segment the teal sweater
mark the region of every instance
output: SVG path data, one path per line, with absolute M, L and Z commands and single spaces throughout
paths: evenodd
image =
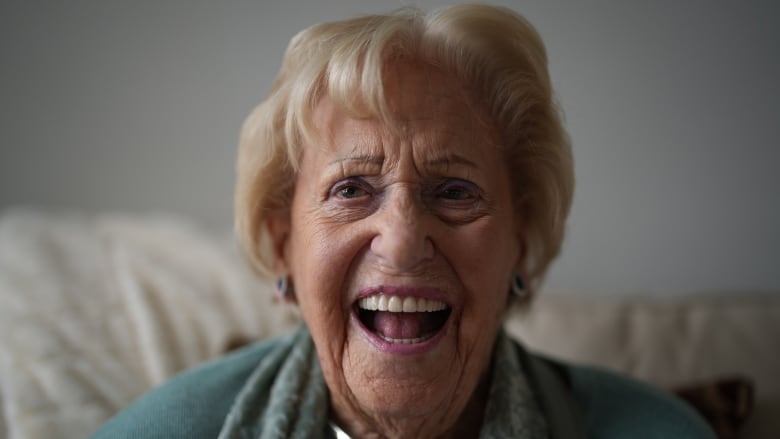
M 568 365 L 527 353 L 517 346 L 524 357 L 531 381 L 548 382 L 545 388 L 549 389 L 551 383 L 571 395 L 572 405 L 561 404 L 553 399 L 546 401 L 540 389 L 540 406 L 548 415 L 555 414 L 560 419 L 573 419 L 565 425 L 550 425 L 553 437 L 574 437 L 579 429 L 590 439 L 712 438 L 716 437 L 698 415 L 684 403 L 652 387 L 616 374 L 593 368 Z M 92 439 L 151 438 L 216 438 L 238 393 L 264 355 L 272 349 L 278 341 L 274 339 L 255 344 L 234 353 L 184 372 L 163 385 L 140 398 L 104 425 L 93 435 Z

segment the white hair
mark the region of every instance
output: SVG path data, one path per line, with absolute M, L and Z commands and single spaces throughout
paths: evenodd
M 311 115 L 316 105 L 325 94 L 344 112 L 361 117 L 375 117 L 390 124 L 390 112 L 384 93 L 383 74 L 388 63 L 402 59 L 421 62 L 454 76 L 472 89 L 488 110 L 498 129 L 512 180 L 515 209 L 522 222 L 522 244 L 526 255 L 524 273 L 528 287 L 535 288 L 540 283 L 549 265 L 559 252 L 573 194 L 574 178 L 570 146 L 554 96 L 548 72 L 546 51 L 539 35 L 524 18 L 507 8 L 484 5 L 457 5 L 426 13 L 407 7 L 389 15 L 375 15 L 312 26 L 293 38 L 285 54 L 282 66 L 269 95 L 252 113 L 243 126 L 238 157 L 235 202 L 236 229 L 241 244 L 257 269 L 270 275 L 273 260 L 266 223 L 271 216 L 288 214 L 304 141 L 316 136 Z

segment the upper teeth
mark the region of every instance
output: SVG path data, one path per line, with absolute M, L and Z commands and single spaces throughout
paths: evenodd
M 363 298 L 359 300 L 358 306 L 363 309 L 374 311 L 405 312 L 431 312 L 444 310 L 448 307 L 444 302 L 422 298 L 396 296 L 392 295 L 377 294 Z

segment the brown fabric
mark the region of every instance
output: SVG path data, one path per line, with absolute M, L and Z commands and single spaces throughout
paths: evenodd
M 259 340 L 251 336 L 239 335 L 233 335 L 226 341 L 224 346 L 222 350 L 223 353 L 228 353 L 241 348 Z
M 754 388 L 751 380 L 741 377 L 726 377 L 711 381 L 697 384 L 682 386 L 672 389 L 673 393 L 690 403 L 708 422 L 713 428 L 720 439 L 739 439 L 739 431 L 752 411 L 754 398 Z

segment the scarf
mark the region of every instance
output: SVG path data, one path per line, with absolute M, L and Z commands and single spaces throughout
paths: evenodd
M 284 338 L 262 359 L 237 396 L 219 435 L 219 439 L 250 439 L 336 437 L 328 419 L 329 407 L 328 391 L 321 369 L 313 342 L 307 329 L 303 327 L 295 333 Z M 479 438 L 502 438 L 538 439 L 552 437 L 571 437 L 565 434 L 558 434 L 547 410 L 556 406 L 554 397 L 551 406 L 550 395 L 540 398 L 540 390 L 558 392 L 562 390 L 544 384 L 550 377 L 541 376 L 542 389 L 528 378 L 529 371 L 538 373 L 538 364 L 502 331 L 497 338 L 493 353 L 492 380 Z M 556 410 L 559 419 L 562 410 Z

